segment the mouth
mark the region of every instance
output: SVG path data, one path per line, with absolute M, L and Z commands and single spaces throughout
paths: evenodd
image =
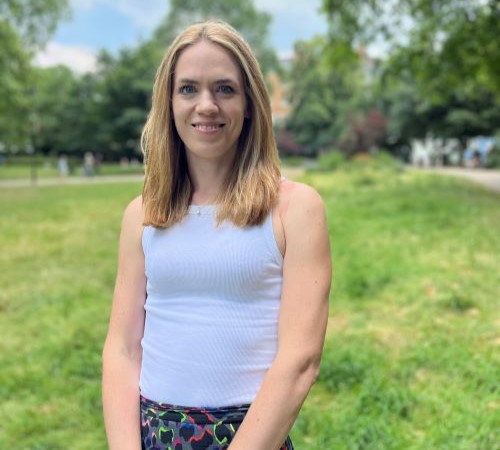
M 225 124 L 205 123 L 195 123 L 191 125 L 196 129 L 203 132 L 211 132 L 216 131 L 220 129 L 225 126 Z

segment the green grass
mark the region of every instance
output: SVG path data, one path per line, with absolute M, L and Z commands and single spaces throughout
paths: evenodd
M 334 285 L 331 297 L 331 317 L 320 377 L 308 398 L 291 434 L 298 449 L 357 450 L 498 450 L 500 446 L 498 404 L 498 300 L 500 289 L 500 197 L 460 180 L 387 168 L 354 166 L 335 172 L 307 173 L 303 180 L 318 188 L 327 205 L 335 270 Z M 0 347 L 0 448 L 47 449 L 87 449 L 106 449 L 101 416 L 100 383 L 100 355 L 107 324 L 115 272 L 118 234 L 123 208 L 142 189 L 139 183 L 0 189 L 1 220 L 0 225 L 0 329 L 2 333 Z
M 351 166 L 347 171 L 309 175 L 308 181 L 319 189 L 327 205 L 335 268 L 330 327 L 319 380 L 299 419 L 294 432 L 299 447 L 315 449 L 443 449 L 484 450 L 500 448 L 497 383 L 499 370 L 497 327 L 500 286 L 500 197 L 461 180 L 404 172 L 397 168 L 373 170 L 369 168 Z

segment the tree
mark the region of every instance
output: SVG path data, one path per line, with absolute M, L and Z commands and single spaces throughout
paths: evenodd
M 267 44 L 268 31 L 272 18 L 270 14 L 256 9 L 252 0 L 171 0 L 169 13 L 164 22 L 159 26 L 154 35 L 154 39 L 163 47 L 168 46 L 179 32 L 193 22 L 205 20 L 212 18 L 226 21 L 238 30 L 248 42 L 256 54 L 264 73 L 272 69 L 278 69 L 278 62 L 274 50 Z
M 289 76 L 290 80 L 290 100 L 292 107 L 292 112 L 288 120 L 287 128 L 292 131 L 296 139 L 303 146 L 305 154 L 315 154 L 324 148 L 331 147 L 341 133 L 339 122 L 341 114 L 341 105 L 351 94 L 350 86 L 340 74 L 331 69 L 325 60 L 323 51 L 325 43 L 324 38 L 318 37 L 310 41 L 297 42 L 295 46 L 295 55 Z
M 479 88 L 473 92 L 458 89 L 440 97 L 439 101 L 429 99 L 420 94 L 410 72 L 406 72 L 405 76 L 394 77 L 386 76 L 380 83 L 377 90 L 384 109 L 389 119 L 389 143 L 396 149 L 405 145 L 413 138 L 423 139 L 428 135 L 447 138 L 457 138 L 461 144 L 461 152 L 465 149 L 468 138 L 475 136 L 493 134 L 500 124 L 500 105 L 491 92 L 484 88 Z
M 78 81 L 68 67 L 60 66 L 46 68 L 33 68 L 35 88 L 31 106 L 33 127 L 33 143 L 37 151 L 44 154 L 52 152 L 68 152 L 67 143 L 72 140 L 67 135 L 75 130 L 74 124 L 70 124 L 74 111 L 74 99 Z
M 371 88 L 371 75 L 363 66 L 365 55 L 345 47 L 341 49 L 342 56 L 335 54 L 334 59 L 342 60 L 341 64 L 332 65 L 332 56 L 324 52 L 329 42 L 323 37 L 317 37 L 309 41 L 296 42 L 294 60 L 290 73 L 290 98 L 292 106 L 292 113 L 287 124 L 288 130 L 292 132 L 298 142 L 302 144 L 305 153 L 313 154 L 337 148 L 349 155 L 361 152 L 367 152 L 384 140 L 386 128 L 386 119 L 379 109 Z
M 499 127 L 500 71 L 500 44 L 497 38 L 500 32 L 500 5 L 497 0 L 352 0 L 348 2 L 340 0 L 323 0 L 323 8 L 329 19 L 329 53 L 334 55 L 337 49 L 349 45 L 365 45 L 378 38 L 384 41 L 387 57 L 383 63 L 380 77 L 375 85 L 374 94 L 378 96 L 384 112 L 388 117 L 389 133 L 388 144 L 396 147 L 409 142 L 413 138 L 422 138 L 429 134 L 439 137 L 459 138 L 464 148 L 468 138 L 480 134 L 494 134 Z
M 62 17 L 68 17 L 69 11 L 67 0 L 46 0 L 42 1 L 32 0 L 3 0 L 0 4 L 0 22 L 7 23 L 16 33 L 22 41 L 26 49 L 32 51 L 42 47 L 49 39 L 55 30 L 57 24 Z
M 500 97 L 500 44 L 498 37 L 500 30 L 500 5 L 497 0 L 352 0 L 348 2 L 341 0 L 323 0 L 323 9 L 330 23 L 329 34 L 332 51 L 345 45 L 367 45 L 376 38 L 383 39 L 389 55 L 398 55 L 399 66 L 393 65 L 393 69 L 399 67 L 401 71 L 408 69 L 413 72 L 420 93 L 438 102 L 441 96 L 457 89 L 474 90 L 479 86 L 489 90 Z
M 33 129 L 34 133 L 32 140 L 36 152 L 46 155 L 63 153 L 80 157 L 84 152 L 100 150 L 100 145 L 102 138 L 102 129 L 106 122 L 106 118 L 100 107 L 103 97 L 99 76 L 88 74 L 77 76 L 68 68 L 64 66 L 56 66 L 47 68 L 34 68 L 35 89 L 31 105 Z M 107 143 L 104 148 L 108 148 Z
M 57 22 L 68 11 L 67 0 L 46 0 L 42 2 L 34 0 L 3 0 L 0 4 L 0 64 L 2 68 L 0 75 L 0 141 L 3 145 L 12 146 L 22 146 L 26 145 L 32 124 L 31 119 L 30 104 L 33 94 L 33 81 L 30 62 L 35 50 L 41 48 L 47 41 L 55 29 Z
M 0 21 L 0 66 L 2 69 L 0 72 L 0 142 L 2 146 L 20 144 L 25 141 L 29 125 L 27 120 L 29 105 L 29 98 L 27 89 L 29 78 L 29 55 L 25 50 L 19 37 L 7 22 Z
M 155 41 L 148 41 L 133 49 L 122 49 L 116 59 L 104 51 L 100 53 L 98 61 L 99 69 L 96 76 L 99 93 L 99 101 L 96 107 L 95 113 L 100 119 L 96 137 L 95 148 L 107 156 L 116 159 L 118 155 L 130 157 L 136 156 L 140 153 L 139 142 L 140 136 L 150 108 L 151 92 L 157 67 L 160 63 L 162 54 L 164 49 L 159 47 Z

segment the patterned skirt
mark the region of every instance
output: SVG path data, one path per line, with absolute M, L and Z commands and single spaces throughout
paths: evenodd
M 143 450 L 226 450 L 242 422 L 250 405 L 246 405 L 218 408 L 190 408 L 154 402 L 141 396 L 140 406 L 141 412 L 141 441 Z M 294 450 L 289 436 L 279 450 Z

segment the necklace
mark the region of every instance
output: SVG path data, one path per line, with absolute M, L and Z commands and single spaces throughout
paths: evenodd
M 213 213 L 214 209 L 214 205 L 208 204 L 196 205 L 198 204 L 191 204 L 189 207 L 189 214 L 196 215 L 196 216 L 209 215 Z

